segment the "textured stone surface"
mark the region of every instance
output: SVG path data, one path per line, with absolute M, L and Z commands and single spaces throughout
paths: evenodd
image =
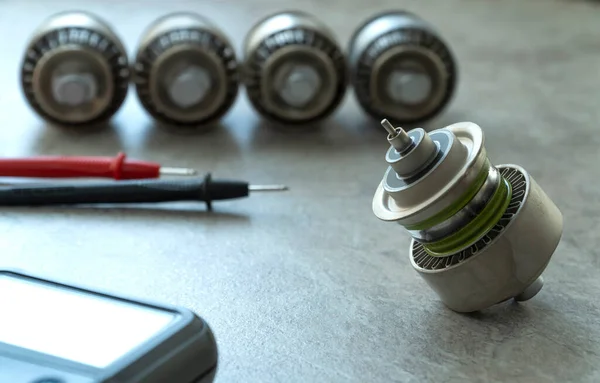
M 257 183 L 284 182 L 293 189 L 287 194 L 258 195 L 249 200 L 221 204 L 213 214 L 206 214 L 203 207 L 190 204 L 120 209 L 4 209 L 0 211 L 0 264 L 127 294 L 191 307 L 209 321 L 217 336 L 221 354 L 217 382 L 579 382 L 600 382 L 600 286 L 598 253 L 600 216 L 600 173 L 598 147 L 600 143 L 600 9 L 594 2 L 549 0 L 545 1 L 337 1 L 121 1 L 108 8 L 105 1 L 27 1 L 5 0 L 0 3 L 1 60 L 0 81 L 0 155 L 61 154 L 111 155 L 123 149 L 133 157 L 214 171 L 217 176 L 246 178 Z M 156 131 L 132 92 L 116 118 L 114 130 L 80 135 L 45 127 L 23 102 L 16 75 L 26 38 L 41 20 L 53 12 L 77 7 L 97 12 L 115 25 L 131 52 L 145 25 L 166 12 L 188 9 L 207 14 L 231 36 L 239 50 L 244 34 L 257 19 L 287 6 L 317 13 L 335 30 L 345 46 L 354 27 L 376 11 L 402 6 L 430 20 L 452 44 L 461 65 L 459 93 L 446 113 L 428 125 L 432 128 L 467 119 L 484 127 L 488 151 L 494 163 L 516 163 L 526 167 L 564 212 L 565 230 L 562 243 L 544 275 L 547 284 L 536 298 L 524 305 L 504 304 L 476 315 L 457 315 L 444 308 L 410 266 L 407 257 L 408 236 L 393 225 L 380 222 L 371 213 L 371 197 L 385 169 L 383 158 L 386 146 L 382 129 L 362 115 L 350 93 L 340 111 L 319 130 L 304 134 L 279 132 L 264 127 L 242 94 L 218 131 L 191 137 Z

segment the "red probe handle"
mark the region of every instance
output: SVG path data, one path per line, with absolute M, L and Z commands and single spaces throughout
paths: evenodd
M 115 157 L 69 157 L 55 156 L 14 159 L 0 159 L 0 176 L 7 177 L 50 178 L 79 178 L 83 177 L 102 178 L 111 178 L 117 180 L 158 178 L 160 174 L 160 165 L 152 162 L 136 161 L 126 161 L 125 153 L 120 153 Z

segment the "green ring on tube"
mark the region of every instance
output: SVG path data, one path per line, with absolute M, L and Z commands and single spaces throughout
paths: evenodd
M 475 219 L 453 234 L 439 241 L 423 245 L 424 250 L 430 255 L 434 257 L 443 257 L 452 255 L 469 246 L 476 242 L 495 226 L 501 218 L 508 207 L 512 197 L 512 188 L 509 182 L 502 176 L 501 181 L 497 189 L 488 203 L 481 213 L 477 215 Z
M 404 226 L 406 230 L 413 231 L 419 231 L 428 229 L 445 221 L 454 215 L 469 203 L 479 191 L 488 177 L 489 169 L 491 165 L 488 159 L 484 165 L 474 181 L 466 192 L 451 205 L 435 215 L 423 221 L 417 223 Z

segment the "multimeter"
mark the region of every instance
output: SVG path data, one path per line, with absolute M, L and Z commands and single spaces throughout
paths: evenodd
M 216 373 L 218 356 L 216 342 L 211 330 L 205 321 L 187 309 L 130 299 L 44 279 L 16 271 L 0 271 L 0 382 L 17 383 L 211 383 Z

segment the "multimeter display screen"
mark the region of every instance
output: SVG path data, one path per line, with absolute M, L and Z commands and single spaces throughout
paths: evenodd
M 58 357 L 98 368 L 104 368 L 165 329 L 177 317 L 176 313 L 151 308 L 47 284 L 0 274 L 0 342 Z

